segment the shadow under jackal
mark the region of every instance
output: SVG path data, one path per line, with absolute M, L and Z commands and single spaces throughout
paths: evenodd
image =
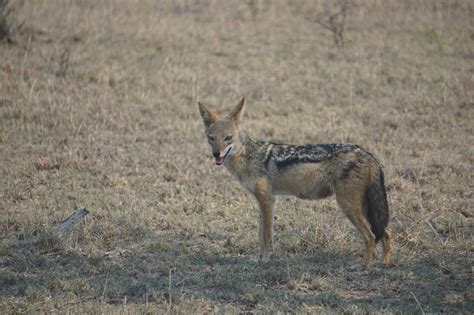
M 223 165 L 238 179 L 242 186 L 256 198 L 260 209 L 260 221 L 259 236 L 261 261 L 268 261 L 273 242 L 273 234 L 275 195 L 292 195 L 304 199 L 320 199 L 335 194 L 338 204 L 353 224 L 362 234 L 366 247 L 364 269 L 367 269 L 372 258 L 377 240 L 382 240 L 383 248 L 383 266 L 389 266 L 391 250 L 391 237 L 387 229 L 389 213 L 382 167 L 374 156 L 357 145 L 347 144 L 316 144 L 296 145 L 279 143 L 274 141 L 254 140 L 241 128 L 245 100 L 244 97 L 226 117 L 220 117 L 205 104 L 198 102 L 200 113 L 204 122 L 205 132 L 217 165 Z

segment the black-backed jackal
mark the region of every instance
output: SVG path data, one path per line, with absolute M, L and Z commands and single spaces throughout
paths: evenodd
M 363 269 L 367 269 L 372 258 L 377 240 L 382 240 L 383 248 L 383 267 L 390 263 L 391 245 L 390 234 L 387 229 L 389 218 L 388 206 L 382 167 L 373 155 L 356 145 L 348 144 L 322 144 L 290 145 L 271 141 L 253 140 L 241 127 L 244 105 L 244 98 L 226 117 L 220 117 L 204 104 L 198 102 L 200 113 L 204 122 L 205 132 L 217 165 L 224 165 L 239 181 L 245 189 L 255 196 L 260 209 L 260 227 L 259 231 L 260 249 L 260 260 L 268 261 L 273 242 L 273 232 L 275 195 L 292 195 L 305 199 L 319 199 L 335 194 L 338 204 L 353 224 L 362 234 L 367 250 Z

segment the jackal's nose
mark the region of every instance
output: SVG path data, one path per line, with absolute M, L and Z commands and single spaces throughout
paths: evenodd
M 220 156 L 220 152 L 218 151 L 214 151 L 213 154 L 214 157 L 216 158 Z

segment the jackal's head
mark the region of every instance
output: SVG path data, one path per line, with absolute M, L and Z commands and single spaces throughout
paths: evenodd
M 198 102 L 200 113 L 203 119 L 205 130 L 205 134 L 212 149 L 212 153 L 215 159 L 215 163 L 218 165 L 222 165 L 228 157 L 239 150 L 241 143 L 239 137 L 240 125 L 243 115 L 245 98 L 243 98 L 232 111 L 226 117 L 220 117 L 207 106 L 200 102 Z

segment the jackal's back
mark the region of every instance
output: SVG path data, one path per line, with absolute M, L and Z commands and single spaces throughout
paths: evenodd
M 273 173 L 277 173 L 281 174 L 293 168 L 308 164 L 318 165 L 321 169 L 325 169 L 334 176 L 339 179 L 353 175 L 358 175 L 354 172 L 366 166 L 371 165 L 377 168 L 381 166 L 372 154 L 357 145 L 332 143 L 333 144 L 310 144 L 300 145 L 284 144 L 272 141 L 266 142 L 260 142 L 261 149 L 258 151 L 266 151 L 262 162 L 266 170 Z

